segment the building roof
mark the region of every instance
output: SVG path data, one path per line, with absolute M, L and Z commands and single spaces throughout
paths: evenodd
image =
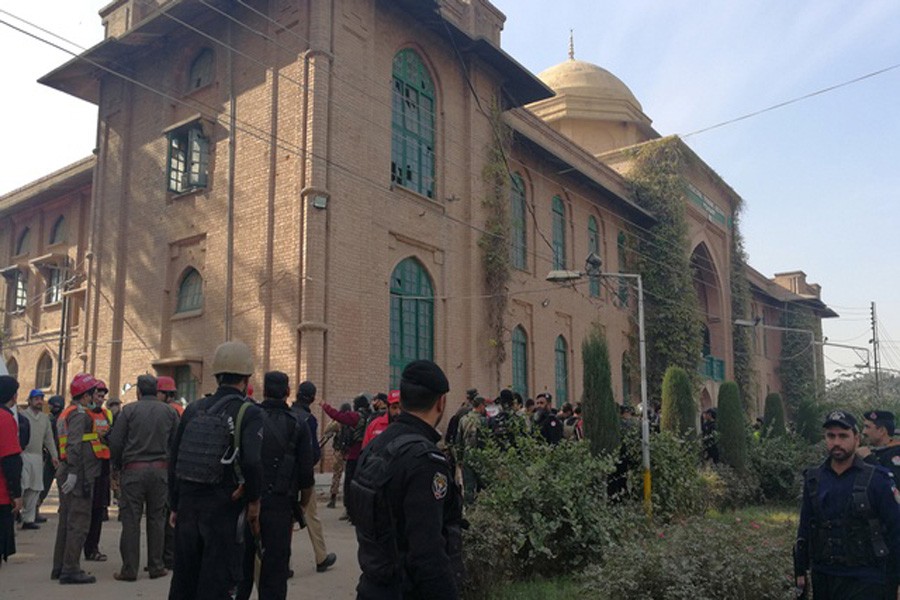
M 817 294 L 796 293 L 788 289 L 774 280 L 767 277 L 749 265 L 746 265 L 746 274 L 752 290 L 778 303 L 792 303 L 810 308 L 819 318 L 834 318 L 840 316 L 823 302 Z M 813 286 L 812 289 L 818 291 L 819 286 Z M 791 275 L 803 272 L 790 272 Z M 779 274 L 783 276 L 788 274 Z
M 563 92 L 577 92 L 581 94 L 603 100 L 618 100 L 634 104 L 638 110 L 642 112 L 642 107 L 630 89 L 617 77 L 607 70 L 594 64 L 571 58 L 542 72 L 537 75 L 545 84 L 558 93 Z
M 72 192 L 91 183 L 96 157 L 91 155 L 27 184 L 0 197 L 0 216 L 5 215 L 28 204 L 35 204 L 56 198 Z

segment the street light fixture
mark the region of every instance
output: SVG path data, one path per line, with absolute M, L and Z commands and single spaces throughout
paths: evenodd
M 553 270 L 548 273 L 546 280 L 558 283 L 565 283 L 577 281 L 585 277 L 611 277 L 635 279 L 637 283 L 638 307 L 639 346 L 641 377 L 641 420 L 642 442 L 643 481 L 643 501 L 646 514 L 652 517 L 652 480 L 650 466 L 649 420 L 649 408 L 646 375 L 646 344 L 644 310 L 644 298 L 641 274 L 632 273 L 610 273 L 602 271 L 602 260 L 596 253 L 591 252 L 586 259 L 584 272 L 569 270 Z

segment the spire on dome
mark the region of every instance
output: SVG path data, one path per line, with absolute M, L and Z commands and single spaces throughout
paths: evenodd
M 570 60 L 574 60 L 575 56 L 574 43 L 574 29 L 570 29 L 569 51 L 568 55 Z

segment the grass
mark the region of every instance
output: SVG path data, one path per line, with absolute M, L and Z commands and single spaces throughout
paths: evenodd
M 574 580 L 569 578 L 559 578 L 551 580 L 538 580 L 513 583 L 493 589 L 490 600 L 568 600 L 581 596 L 581 590 L 580 585 L 576 584 Z

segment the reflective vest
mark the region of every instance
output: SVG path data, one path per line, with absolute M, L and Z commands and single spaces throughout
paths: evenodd
M 101 439 L 110 429 L 112 422 L 112 413 L 107 409 L 103 408 L 99 413 L 92 411 L 86 411 L 92 421 L 92 428 L 91 432 L 83 434 L 80 442 L 89 442 L 95 456 L 99 459 L 110 459 L 110 451 L 107 445 L 103 443 Z M 60 460 L 66 460 L 67 456 L 68 434 L 68 418 L 79 406 L 71 403 L 61 414 L 58 420 L 59 446 L 59 452 Z

